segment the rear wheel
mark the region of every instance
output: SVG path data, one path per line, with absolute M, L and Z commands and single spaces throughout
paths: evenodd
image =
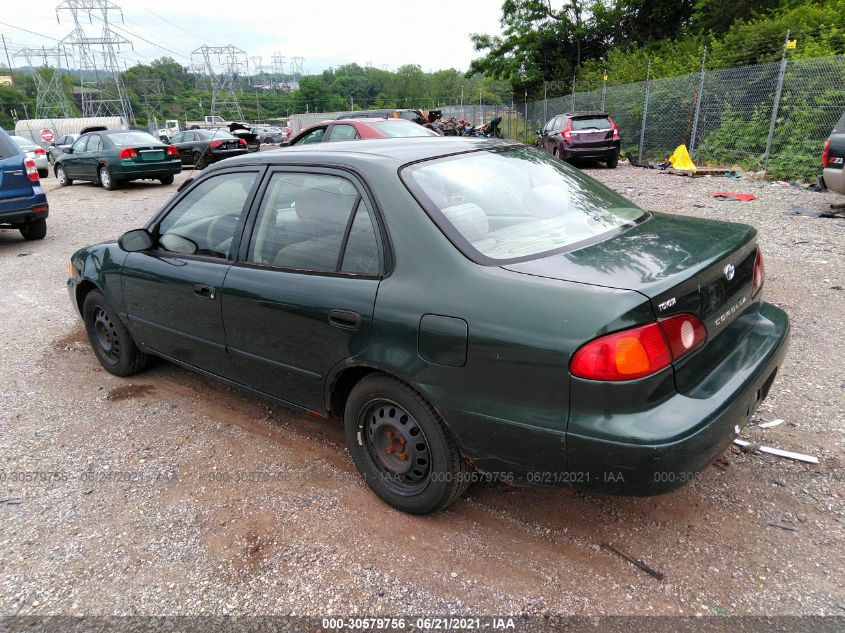
M 99 182 L 104 189 L 109 190 L 113 190 L 117 187 L 117 183 L 114 179 L 110 171 L 106 166 L 101 166 L 98 172 Z
M 347 446 L 359 471 L 370 488 L 387 503 L 402 511 L 414 514 L 427 514 L 441 510 L 459 498 L 470 484 L 471 467 L 461 455 L 454 439 L 437 412 L 411 387 L 391 377 L 374 374 L 363 378 L 353 389 L 347 402 L 344 416 Z
M 194 165 L 197 170 L 201 170 L 208 166 L 207 160 L 204 155 L 196 151 L 193 155 L 193 161 Z
M 160 181 L 163 185 L 169 185 L 173 184 L 174 180 L 174 175 L 171 174 L 163 177 L 159 179 Z
M 606 162 L 607 167 L 611 169 L 615 169 L 617 167 L 618 163 L 618 154 L 614 154 L 612 158 L 608 159 Z
M 73 180 L 67 176 L 64 167 L 60 164 L 55 167 L 55 175 L 61 187 L 73 185 Z
M 25 240 L 30 241 L 43 239 L 46 235 L 47 231 L 46 219 L 39 219 L 33 220 L 19 227 L 19 230 Z
M 86 331 L 96 356 L 104 369 L 117 376 L 129 376 L 142 370 L 149 363 L 149 356 L 138 349 L 125 326 L 113 308 L 99 290 L 93 290 L 86 296 L 83 306 L 83 315 Z

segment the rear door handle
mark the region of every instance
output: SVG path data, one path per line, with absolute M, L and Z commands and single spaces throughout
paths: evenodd
M 342 329 L 355 330 L 359 329 L 361 324 L 361 315 L 357 312 L 345 310 L 331 310 L 329 313 L 329 323 L 334 326 Z
M 193 290 L 195 294 L 202 298 L 212 300 L 215 298 L 216 293 L 215 288 L 210 286 L 201 284 L 193 285 Z

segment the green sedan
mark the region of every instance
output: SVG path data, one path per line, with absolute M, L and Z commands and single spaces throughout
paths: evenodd
M 786 352 L 789 323 L 784 311 L 763 301 L 764 267 L 755 229 L 745 225 L 646 212 L 581 172 L 531 147 L 492 139 L 417 138 L 332 143 L 253 154 L 216 164 L 182 189 L 145 225 L 113 241 L 78 250 L 70 261 L 68 291 L 102 367 L 119 377 L 135 374 L 155 355 L 313 414 L 343 419 L 350 456 L 372 490 L 390 505 L 409 513 L 430 513 L 450 505 L 476 480 L 570 487 L 626 495 L 657 495 L 693 479 L 727 448 L 768 393 Z
M 86 180 L 99 184 L 108 190 L 116 189 L 120 183 L 142 179 L 158 180 L 163 184 L 168 185 L 173 183 L 175 175 L 181 172 L 181 161 L 176 148 L 165 144 L 146 132 L 133 130 L 99 130 L 81 135 L 55 162 L 54 171 L 60 186 L 70 186 L 76 180 Z

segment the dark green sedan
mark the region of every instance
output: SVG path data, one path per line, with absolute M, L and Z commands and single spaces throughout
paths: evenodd
M 85 180 L 100 184 L 104 189 L 113 190 L 121 183 L 141 179 L 159 180 L 163 184 L 168 185 L 173 183 L 175 175 L 181 172 L 181 161 L 176 148 L 165 144 L 146 132 L 133 130 L 100 130 L 83 134 L 56 159 L 54 166 L 55 174 L 60 186 L 70 186 L 76 180 Z
M 343 419 L 349 451 L 370 488 L 390 505 L 411 513 L 432 513 L 455 501 L 474 480 L 521 482 L 635 495 L 658 494 L 693 479 L 726 449 L 767 394 L 785 355 L 789 324 L 784 311 L 762 300 L 764 269 L 755 229 L 745 225 L 647 212 L 577 170 L 531 147 L 504 141 L 455 138 L 421 138 L 344 142 L 255 154 L 223 161 L 190 182 L 145 225 L 113 241 L 78 250 L 70 260 L 68 290 L 103 368 L 121 377 L 139 372 L 154 355 L 309 412 Z

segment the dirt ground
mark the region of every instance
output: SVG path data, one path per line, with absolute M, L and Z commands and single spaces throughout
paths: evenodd
M 381 615 L 413 614 L 646 615 L 845 615 L 845 522 L 843 445 L 845 424 L 845 338 L 845 221 L 790 213 L 821 211 L 842 197 L 745 179 L 704 178 L 693 180 L 620 165 L 617 170 L 592 169 L 588 172 L 648 209 L 746 222 L 757 226 L 766 258 L 766 298 L 785 308 L 793 321 L 792 348 L 769 396 L 743 438 L 820 457 L 818 466 L 731 449 L 695 483 L 662 497 L 633 499 L 487 485 L 473 485 L 465 499 L 434 517 L 411 517 L 390 509 L 366 489 L 345 449 L 341 424 L 303 416 L 160 361 L 131 380 L 112 377 L 98 366 L 64 289 L 68 256 L 78 248 L 139 226 L 170 196 L 189 171 L 170 187 L 138 182 L 111 193 L 85 183 L 62 189 L 52 177 L 45 181 L 51 208 L 47 240 L 26 244 L 15 231 L 0 231 L 0 374 L 4 382 L 0 420 L 0 615 L 88 614 L 93 615 L 176 614 Z M 659 581 L 602 546 L 606 542 L 666 575 Z M 708 192 L 725 189 L 756 194 L 757 202 L 718 202 Z M 777 419 L 784 423 L 764 430 L 758 423 Z

